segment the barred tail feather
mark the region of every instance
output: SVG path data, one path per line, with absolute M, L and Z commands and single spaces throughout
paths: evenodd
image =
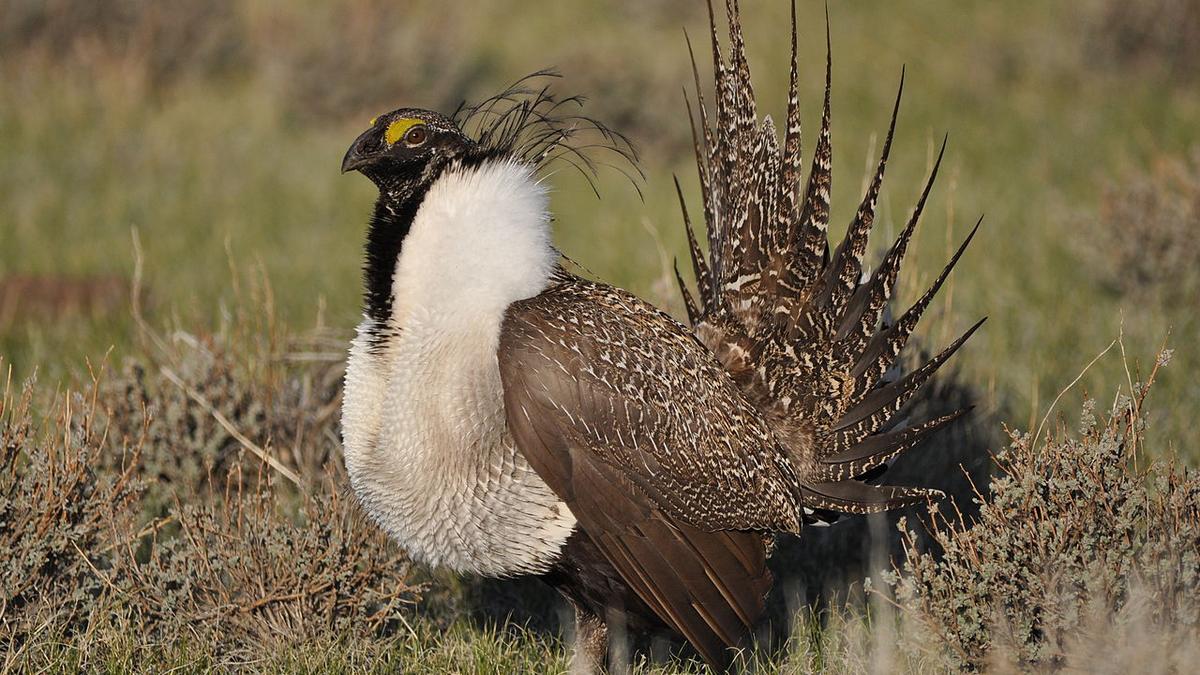
M 830 438 L 833 452 L 839 452 L 861 442 L 878 429 L 884 427 L 933 375 L 971 336 L 986 320 L 981 319 L 956 340 L 923 365 L 901 379 L 870 390 L 859 399 L 830 429 Z
M 872 486 L 855 480 L 838 480 L 840 481 L 816 482 L 805 485 L 802 490 L 805 500 L 812 508 L 852 514 L 870 514 L 926 502 L 941 496 L 938 491 L 929 489 L 893 486 Z
M 826 19 L 826 73 L 821 125 L 806 182 L 802 186 L 796 9 L 792 6 L 792 47 L 786 118 L 782 144 L 769 117 L 759 122 L 736 0 L 725 0 L 729 31 L 728 57 L 724 56 L 711 0 L 708 4 L 715 88 L 714 107 L 706 105 L 694 56 L 695 106 L 688 105 L 707 232 L 708 255 L 700 248 L 677 183 L 699 297 L 694 300 L 676 269 L 688 316 L 699 339 L 713 351 L 750 400 L 778 427 L 780 439 L 792 449 L 803 483 L 799 489 L 806 522 L 836 519 L 836 513 L 868 513 L 924 501 L 937 492 L 915 488 L 877 487 L 862 481 L 968 411 L 962 411 L 899 429 L 895 423 L 901 411 L 981 324 L 982 320 L 925 364 L 901 378 L 884 377 L 979 228 L 978 222 L 931 286 L 895 323 L 882 321 L 894 293 L 900 267 L 935 182 L 946 147 L 945 139 L 906 225 L 871 275 L 864 275 L 864 260 L 897 124 L 905 77 L 903 69 L 885 140 L 874 175 L 844 236 L 831 256 L 828 238 L 832 175 L 831 111 L 832 69 L 828 15 Z
M 869 187 L 847 232 L 833 257 L 835 263 L 828 270 L 836 275 L 836 282 L 829 285 L 830 313 L 835 316 L 841 315 L 851 294 L 860 282 L 869 235 L 873 227 L 875 211 L 891 149 L 903 91 L 905 73 L 903 68 L 888 130 L 877 167 Z
M 705 257 L 698 244 L 687 209 L 685 200 L 677 177 L 674 184 L 679 198 L 689 245 L 689 251 L 698 288 L 700 299 L 700 309 L 707 313 L 711 312 L 716 308 L 710 307 L 710 301 L 713 295 L 711 278 Z M 690 299 L 690 295 L 682 278 L 678 278 L 682 292 Z M 689 313 L 689 318 L 694 325 L 696 322 Z
M 846 450 L 821 459 L 823 478 L 827 480 L 847 480 L 858 477 L 890 461 L 903 452 L 913 447 L 930 434 L 942 428 L 967 413 L 971 409 L 962 409 L 947 415 L 932 419 L 916 426 L 907 427 L 889 432 L 872 434 Z
M 679 270 L 678 262 L 676 260 L 673 268 L 676 279 L 680 289 L 686 312 L 690 323 L 694 323 L 699 319 L 700 313 L 682 275 Z
M 885 255 L 882 262 L 868 283 L 858 289 L 856 296 L 861 292 L 860 303 L 852 302 L 842 319 L 844 327 L 849 323 L 840 350 L 843 354 L 860 352 L 864 348 L 892 295 L 908 245 L 917 227 L 941 165 L 947 142 L 944 138 L 938 155 L 927 179 L 921 194 L 905 227 Z
M 778 225 L 782 239 L 780 244 L 790 241 L 791 229 L 798 212 L 798 199 L 801 176 L 800 171 L 802 159 L 802 127 L 799 102 L 798 83 L 798 48 L 796 6 L 793 0 L 791 7 L 791 56 L 787 113 L 787 123 L 781 180 L 783 204 Z
M 916 302 L 890 327 L 875 334 L 858 358 L 858 362 L 851 371 L 851 375 L 861 378 L 858 386 L 860 391 L 866 391 L 873 387 L 879 378 L 893 363 L 925 311 L 938 291 L 944 283 L 978 230 L 979 224 L 977 223 L 933 284 L 920 299 Z
M 821 127 L 810 171 L 802 213 L 796 239 L 793 243 L 799 253 L 793 256 L 790 271 L 792 278 L 796 279 L 802 287 L 810 284 L 823 266 L 824 261 L 828 256 L 828 241 L 827 234 L 832 183 L 831 107 L 831 48 L 827 26 L 826 82 Z

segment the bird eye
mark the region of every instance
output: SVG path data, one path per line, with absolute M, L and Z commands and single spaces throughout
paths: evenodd
M 405 145 L 412 147 L 419 146 L 426 142 L 428 135 L 427 128 L 423 125 L 416 125 L 406 132 L 404 139 Z

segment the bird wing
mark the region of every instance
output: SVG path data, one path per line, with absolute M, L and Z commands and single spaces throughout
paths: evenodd
M 499 358 L 509 430 L 530 464 L 569 508 L 628 586 L 669 626 L 683 634 L 712 665 L 727 665 L 730 647 L 740 647 L 761 615 L 772 578 L 766 568 L 764 536 L 751 530 L 799 528 L 794 480 L 788 460 L 775 449 L 768 429 L 707 351 L 676 322 L 625 292 L 566 276 L 546 292 L 510 307 L 500 337 Z
M 572 451 L 616 469 L 657 507 L 675 519 L 705 530 L 794 530 L 799 527 L 796 471 L 767 425 L 712 356 L 682 325 L 627 292 L 563 274 L 553 286 L 538 296 L 510 306 L 500 337 L 500 365 L 510 423 L 556 438 Z M 542 476 L 570 494 L 570 464 L 563 464 L 567 473 Z M 534 452 L 518 442 L 525 455 Z

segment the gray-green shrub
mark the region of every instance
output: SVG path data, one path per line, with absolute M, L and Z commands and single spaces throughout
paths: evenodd
M 1158 647 L 1176 651 L 1200 637 L 1200 472 L 1165 459 L 1147 463 L 1140 447 L 1148 417 L 1144 405 L 1154 374 L 1170 354 L 1164 352 L 1145 384 L 1132 382 L 1133 396 L 1119 395 L 1107 411 L 1098 412 L 1094 399 L 1085 399 L 1078 433 L 1055 427 L 1046 436 L 1012 431 L 1010 446 L 996 456 L 999 471 L 975 521 L 935 512 L 928 527 L 936 552 L 921 550 L 910 528 L 908 557 L 900 574 L 889 577 L 906 617 L 921 627 L 933 646 L 960 668 L 981 669 L 999 662 L 1016 667 L 1057 668 L 1074 664 L 1083 655 L 1078 646 L 1086 636 L 1117 634 L 1117 629 L 1132 620 L 1142 624 L 1142 634 L 1169 643 Z

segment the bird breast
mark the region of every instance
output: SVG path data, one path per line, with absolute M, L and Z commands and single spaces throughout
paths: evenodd
M 343 429 L 346 465 L 354 488 L 367 512 L 416 559 L 433 565 L 492 576 L 543 572 L 555 561 L 576 523 L 572 514 L 526 462 L 507 430 L 497 351 L 500 329 L 507 305 L 542 291 L 556 258 L 549 244 L 544 193 L 524 168 L 505 164 L 440 179 L 429 191 L 404 242 L 393 280 L 393 313 L 386 327 L 365 319 L 350 350 L 343 406 Z

